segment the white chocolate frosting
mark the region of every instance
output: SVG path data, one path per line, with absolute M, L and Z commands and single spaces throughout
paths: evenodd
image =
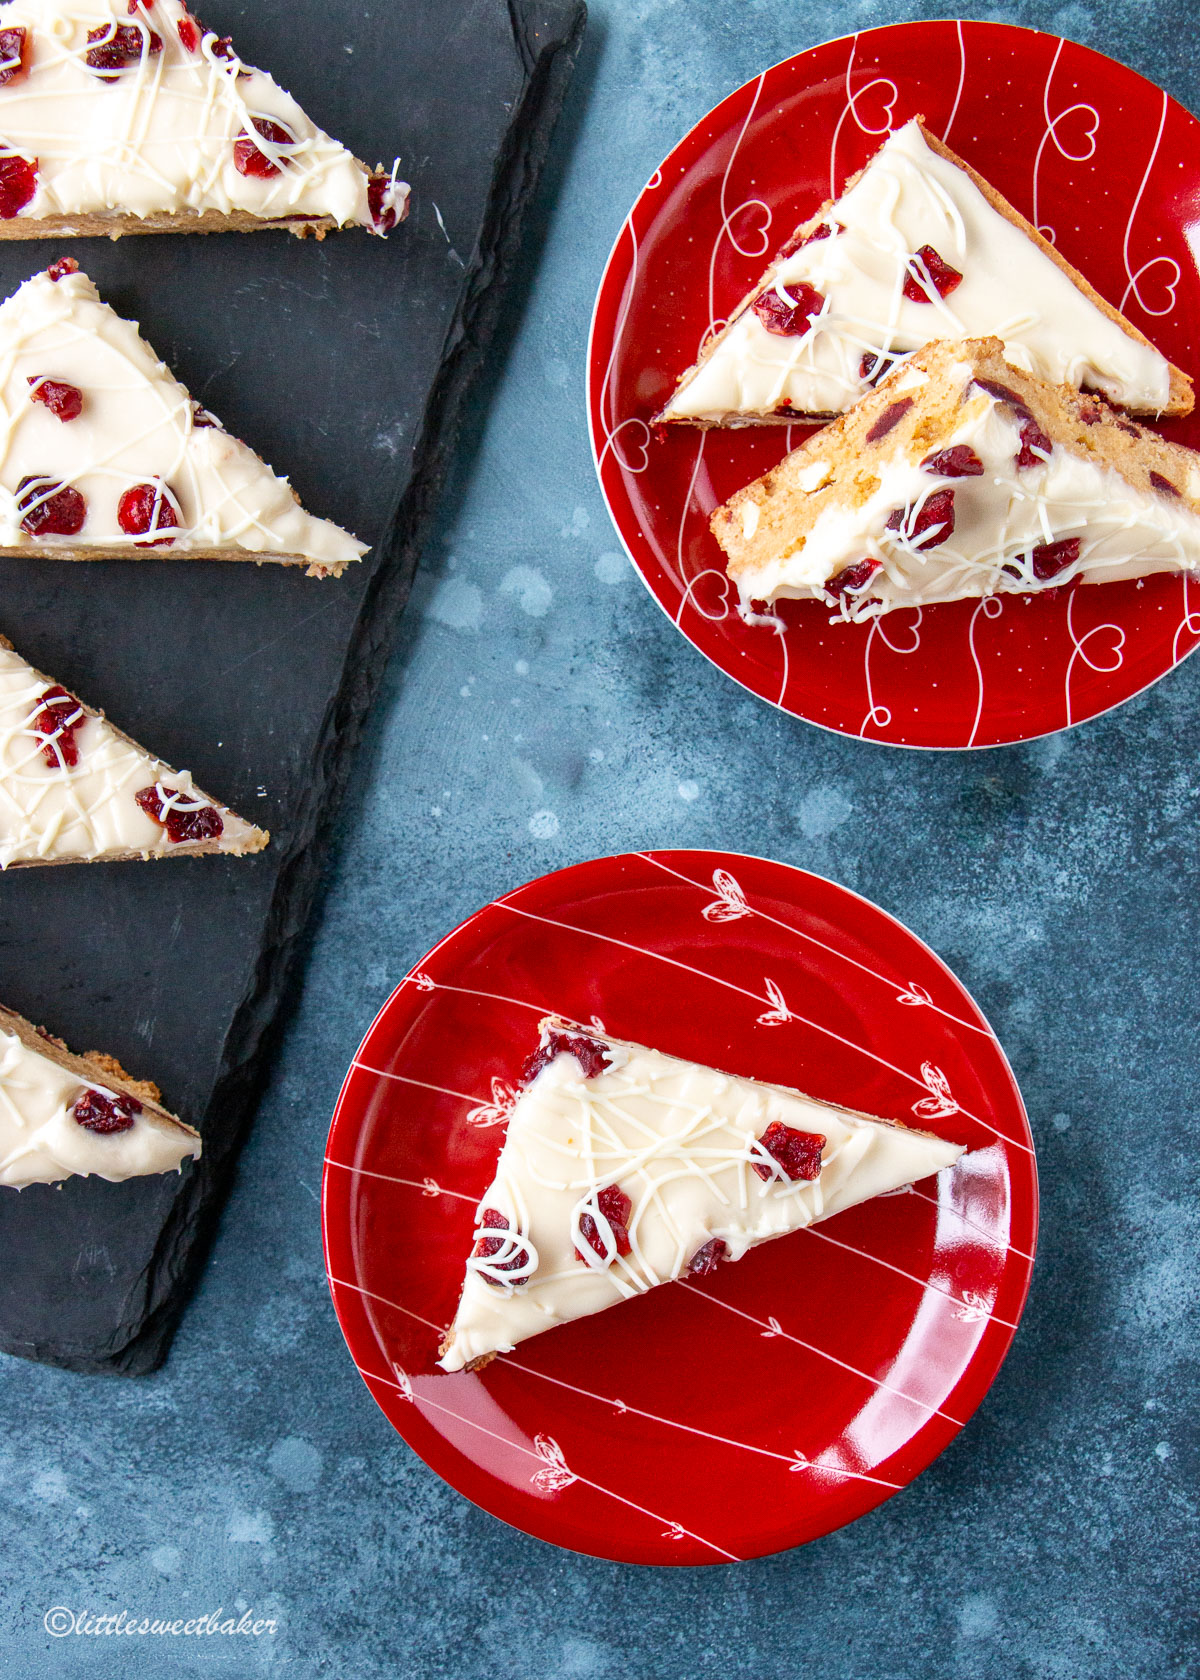
M 860 370 L 864 356 L 895 362 L 930 341 L 999 336 L 1009 363 L 1052 382 L 1101 390 L 1116 403 L 1142 412 L 1159 413 L 1168 403 L 1171 367 L 1162 354 L 1112 321 L 1024 232 L 996 210 L 964 170 L 930 149 L 915 119 L 894 132 L 848 191 L 822 217 L 834 234 L 803 244 L 772 267 L 758 293 L 780 288 L 791 299 L 802 282 L 819 292 L 825 303 L 803 336 L 769 332 L 749 303 L 671 398 L 663 418 L 725 420 L 771 414 L 783 403 L 800 413 L 831 414 L 847 410 L 870 386 Z M 928 301 L 913 301 L 902 290 L 918 252 L 928 245 L 963 278 L 944 298 L 928 285 L 922 288 Z
M 1011 409 L 977 389 L 965 405 L 961 424 L 937 444 L 939 450 L 967 444 L 984 464 L 981 476 L 953 477 L 934 475 L 902 452 L 871 459 L 877 487 L 859 506 L 834 501 L 815 519 L 800 548 L 736 573 L 743 602 L 814 597 L 839 608 L 838 616 L 861 620 L 892 610 L 1002 593 L 1031 593 L 1068 584 L 1077 576 L 1088 584 L 1134 579 L 1157 572 L 1200 570 L 1200 519 L 1184 499 L 1140 490 L 1099 458 L 1084 458 L 1057 442 L 1032 465 L 1015 467 L 1022 439 Z M 909 529 L 929 496 L 953 490 L 953 534 L 925 549 L 885 526 L 897 509 L 914 509 Z M 823 586 L 840 571 L 867 558 L 881 565 L 859 593 L 840 600 Z M 1034 548 L 1077 538 L 1078 558 L 1043 580 L 1034 573 Z M 830 470 L 818 461 L 811 470 L 809 493 L 815 493 Z M 954 364 L 950 377 L 971 381 L 973 369 L 966 362 Z M 746 504 L 750 536 L 761 518 L 758 506 Z M 912 369 L 904 377 L 910 390 L 926 377 Z M 1196 462 L 1194 489 L 1200 490 L 1200 461 Z
M 111 1098 L 115 1093 L 102 1074 L 87 1078 L 29 1047 L 17 1034 L 0 1028 L 0 1185 L 20 1188 L 33 1183 L 52 1183 L 73 1175 L 95 1174 L 113 1181 L 180 1168 L 184 1159 L 200 1157 L 202 1143 L 193 1130 L 144 1104 L 127 1130 L 99 1133 L 82 1126 L 72 1113 L 76 1101 L 88 1088 Z
M 158 788 L 160 807 L 175 793 L 185 808 L 198 804 L 215 805 L 223 824 L 218 849 L 231 852 L 256 851 L 266 844 L 265 834 L 195 788 L 189 771 L 175 771 L 120 734 L 103 717 L 78 706 L 67 717 L 82 714 L 82 720 L 72 733 L 79 761 L 71 768 L 49 737 L 33 728 L 51 684 L 11 649 L 0 647 L 0 870 L 19 862 L 90 861 L 136 854 L 147 857 L 195 851 L 195 842 L 171 842 L 166 827 L 139 807 L 134 795 L 149 787 Z
M 37 164 L 37 192 L 17 214 L 22 219 L 119 214 L 142 218 L 159 213 L 244 212 L 264 220 L 301 216 L 376 229 L 368 199 L 368 172 L 342 145 L 319 130 L 293 98 L 262 71 L 247 65 L 191 17 L 180 0 L 149 0 L 131 13 L 127 0 L 11 0 L 0 15 L 0 28 L 24 27 L 31 35 L 29 72 L 0 87 L 0 146 Z M 87 65 L 88 35 L 98 29 L 132 26 L 163 44 L 115 74 Z M 281 167 L 267 179 L 241 173 L 235 165 L 235 143 L 243 134 L 255 135 L 254 118 L 280 123 L 295 139 L 283 150 L 266 140 L 259 149 Z M 392 173 L 382 201 L 398 221 L 405 213 L 409 188 Z
M 737 1260 L 752 1246 L 949 1167 L 963 1152 L 960 1146 L 920 1132 L 820 1103 L 795 1091 L 725 1074 L 587 1029 L 583 1035 L 607 1047 L 607 1067 L 588 1079 L 575 1055 L 560 1051 L 522 1091 L 512 1111 L 495 1178 L 480 1204 L 475 1239 L 496 1238 L 497 1230 L 482 1223 L 485 1209 L 504 1215 L 511 1231 L 489 1258 L 472 1251 L 459 1306 L 439 1363 L 450 1372 L 559 1324 L 587 1316 L 685 1274 L 697 1253 L 715 1239 L 726 1244 L 726 1260 Z M 614 1184 L 630 1199 L 629 1252 L 608 1262 L 579 1236 L 581 1215 L 597 1212 L 599 1192 Z M 757 1141 L 773 1122 L 825 1138 L 818 1178 L 788 1180 Z M 612 1254 L 611 1228 L 602 1213 L 594 1220 L 602 1247 Z M 756 1159 L 774 1170 L 767 1182 L 753 1169 Z M 543 1038 L 552 1029 L 576 1031 L 554 1020 L 543 1024 Z
M 313 517 L 298 504 L 289 484 L 196 404 L 131 323 L 104 304 L 85 273 L 66 273 L 56 280 L 41 272 L 0 305 L 0 550 L 51 553 L 57 548 L 165 556 L 221 553 L 309 561 L 311 570 L 335 570 L 365 554 L 366 547 L 332 522 Z M 86 520 L 78 535 L 33 537 L 23 529 L 17 489 L 28 477 L 73 486 L 86 500 Z M 138 538 L 123 531 L 117 515 L 122 494 L 143 483 L 161 486 L 175 508 L 179 525 L 158 531 L 175 539 L 167 548 L 136 548 Z M 82 410 L 75 419 L 62 420 L 31 393 L 45 380 L 69 384 L 82 395 Z

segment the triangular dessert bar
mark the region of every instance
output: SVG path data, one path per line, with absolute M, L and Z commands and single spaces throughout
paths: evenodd
M 262 850 L 270 837 L 194 786 L 188 771 L 176 771 L 151 755 L 60 686 L 31 667 L 0 636 L 0 868 L 76 862 L 133 860 L 202 853 L 246 854 Z
M 813 1100 L 796 1091 L 733 1076 L 554 1018 L 547 1018 L 510 1118 L 494 1181 L 480 1203 L 461 1299 L 440 1353 L 446 1371 L 475 1368 L 534 1334 L 597 1312 L 673 1279 L 706 1274 L 759 1244 L 952 1166 L 964 1149 L 928 1133 Z
M 309 575 L 335 575 L 366 552 L 365 546 L 336 525 L 304 511 L 289 484 L 196 402 L 140 335 L 137 327 L 102 302 L 93 284 L 69 257 L 29 280 L 0 306 L 0 553 L 80 560 L 108 557 L 255 560 L 307 566 Z
M 744 604 L 788 597 L 821 599 L 843 618 L 859 620 L 892 610 L 999 593 L 1031 593 L 1081 581 L 1099 583 L 1200 567 L 1200 456 L 1165 440 L 1092 395 L 1050 385 L 1006 363 L 998 338 L 927 345 L 857 405 L 715 511 L 711 523 Z
M 164 1108 L 156 1085 L 132 1079 L 114 1058 L 102 1052 L 73 1055 L 63 1043 L 7 1008 L 0 1007 L 0 1185 L 19 1188 L 36 1183 L 54 1183 L 70 1176 L 94 1174 L 112 1181 L 180 1169 L 184 1160 L 200 1157 L 200 1135 Z
M 915 118 L 894 132 L 843 192 L 801 227 L 680 381 L 659 420 L 721 425 L 790 421 L 799 416 L 825 417 L 846 411 L 904 357 L 934 339 L 1002 338 L 1008 361 L 1053 383 L 1093 388 L 1117 405 L 1145 414 L 1183 414 L 1192 409 L 1192 382 L 1096 291 L 1014 207 Z
M 270 75 L 240 61 L 229 38 L 204 29 L 179 0 L 11 0 L 0 15 L 0 238 L 234 231 L 284 228 L 303 236 L 354 224 L 384 235 L 407 213 L 408 186 L 380 168 L 372 172 L 318 127 Z

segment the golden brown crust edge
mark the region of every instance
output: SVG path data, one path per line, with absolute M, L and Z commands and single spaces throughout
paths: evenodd
M 175 551 L 140 548 L 135 545 L 101 545 L 83 548 L 62 547 L 48 543 L 40 546 L 0 547 L 0 558 L 39 559 L 77 563 L 109 559 L 147 561 L 152 560 L 168 563 L 198 560 L 281 565 L 306 568 L 305 575 L 313 578 L 340 577 L 348 566 L 361 564 L 359 559 L 335 562 L 319 562 L 306 555 L 263 552 L 239 548 Z
M 795 228 L 768 268 L 732 310 L 723 329 L 709 341 L 691 366 L 679 376 L 667 401 L 653 419 L 652 424 L 688 425 L 702 429 L 740 425 L 822 424 L 837 417 L 805 414 L 771 414 L 723 416 L 717 420 L 668 415 L 667 410 L 675 395 L 715 351 L 747 307 L 769 281 L 776 268 L 823 219 L 837 199 L 828 197 L 815 213 Z M 976 170 L 929 130 L 922 115 L 915 119 L 928 146 L 939 155 L 964 171 L 996 211 L 1029 237 L 1108 318 L 1130 337 L 1158 351 L 1152 341 L 1103 297 L 1090 284 L 1025 217 L 1003 198 Z M 1168 361 L 1170 384 L 1168 403 L 1161 413 L 1167 417 L 1188 415 L 1195 404 L 1192 378 Z M 854 187 L 889 135 L 864 166 L 847 179 L 837 197 L 843 197 Z
M 105 237 L 113 240 L 132 235 L 162 233 L 201 233 L 287 231 L 299 237 L 314 237 L 321 241 L 327 232 L 337 230 L 338 224 L 330 217 L 258 218 L 246 212 L 207 211 L 198 213 L 159 212 L 140 217 L 123 213 L 41 217 L 14 217 L 0 221 L 0 240 L 18 240 Z
M 168 852 L 152 852 L 130 851 L 93 858 L 77 858 L 65 857 L 15 860 L 7 865 L 7 871 L 23 867 L 48 867 L 63 864 L 153 861 L 181 856 L 212 855 L 238 856 L 255 854 L 263 850 L 270 841 L 269 831 L 261 829 L 204 790 L 197 787 L 193 791 L 223 812 L 247 824 L 252 833 L 238 846 L 222 845 L 219 840 L 187 841 L 181 843 Z M 110 721 L 101 710 L 91 707 L 74 695 L 72 696 L 87 715 L 105 721 L 119 739 L 141 752 L 149 751 Z M 34 676 L 51 687 L 58 682 L 31 666 Z M 8 651 L 18 652 L 8 637 L 0 633 L 0 647 Z M 168 774 L 176 774 L 172 767 L 167 766 Z
M 85 1084 L 96 1083 L 98 1073 L 105 1083 L 135 1097 L 162 1122 L 194 1139 L 199 1139 L 199 1133 L 162 1105 L 160 1091 L 153 1082 L 137 1080 L 130 1076 L 115 1057 L 106 1052 L 91 1051 L 81 1055 L 74 1053 L 56 1036 L 36 1027 L 17 1012 L 0 1004 L 0 1028 L 15 1034 L 25 1046 L 78 1077 Z

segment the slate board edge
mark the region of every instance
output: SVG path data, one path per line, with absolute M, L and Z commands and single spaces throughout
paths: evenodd
M 503 290 L 520 250 L 527 213 L 542 172 L 582 39 L 587 14 L 585 0 L 546 4 L 544 0 L 507 0 L 514 42 L 527 78 L 496 159 L 488 202 L 414 448 L 412 474 L 380 544 L 384 556 L 359 614 L 338 694 L 327 712 L 313 758 L 309 791 L 297 817 L 266 922 L 255 977 L 233 1018 L 205 1117 L 205 1151 L 200 1170 L 193 1169 L 164 1224 L 149 1273 L 153 1290 L 136 1335 L 102 1355 L 34 1342 L 0 1343 L 3 1352 L 85 1374 L 144 1376 L 160 1366 L 205 1262 L 283 1025 L 305 929 L 319 890 L 336 814 L 372 702 L 382 679 L 461 428 L 469 392 L 480 374 L 501 310 Z

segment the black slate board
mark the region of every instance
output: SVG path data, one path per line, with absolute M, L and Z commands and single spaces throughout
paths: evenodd
M 581 0 L 263 0 L 204 0 L 204 24 L 233 36 L 244 59 L 267 66 L 319 123 L 371 164 L 399 153 L 414 191 L 410 220 L 385 242 L 354 232 L 303 243 L 283 234 L 0 244 L 2 296 L 59 254 L 73 253 L 112 305 L 135 320 L 196 396 L 291 479 L 305 504 L 379 546 L 342 580 L 310 580 L 286 568 L 206 563 L 0 561 L 0 628 L 24 655 L 250 819 L 271 828 L 273 844 L 260 856 L 12 871 L 0 877 L 0 999 L 83 1050 L 99 1046 L 161 1085 L 166 1101 L 203 1132 L 203 1160 L 174 1174 L 113 1185 L 94 1178 L 0 1193 L 0 1348 L 79 1371 L 143 1374 L 161 1363 L 210 1239 L 261 1084 L 273 1025 L 319 878 L 325 831 L 392 641 L 472 380 L 484 351 L 584 25 Z

